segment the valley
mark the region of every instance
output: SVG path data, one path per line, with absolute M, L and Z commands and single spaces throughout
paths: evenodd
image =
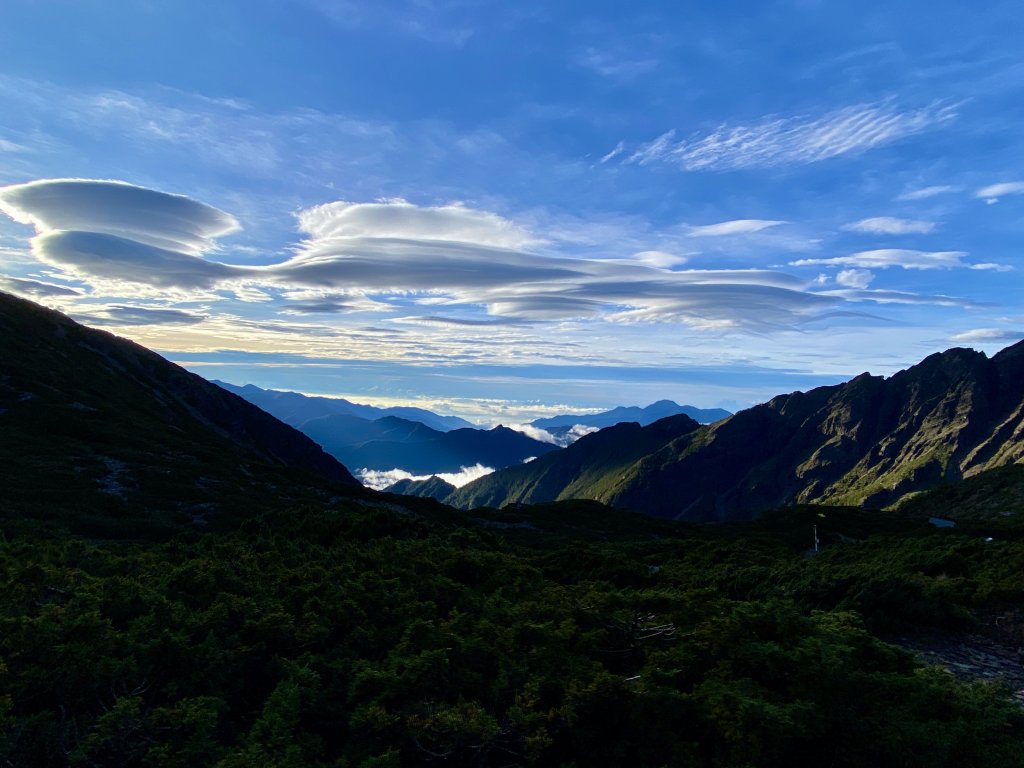
M 834 765 L 1017 766 L 1024 756 L 1017 628 L 1024 592 L 1024 477 L 1011 438 L 994 439 L 1015 430 L 1016 347 L 989 360 L 954 350 L 893 377 L 782 397 L 709 426 L 684 415 L 609 427 L 456 490 L 434 478 L 379 493 L 364 488 L 308 438 L 248 403 L 139 347 L 23 301 L 0 295 L 2 496 L 0 500 L 0 659 L 0 751 L 11 765 L 429 765 L 592 764 L 745 766 L 824 762 Z M 757 445 L 733 454 L 742 492 L 724 497 L 736 511 L 707 524 L 629 510 L 623 479 L 644 476 L 648 493 L 673 471 L 695 482 L 686 458 L 740 444 L 739 428 L 759 428 Z M 932 456 L 945 444 L 944 464 L 918 476 L 902 502 L 885 511 L 822 492 L 826 488 L 871 488 L 906 455 Z M 454 435 L 390 415 L 371 420 L 337 414 L 311 417 L 364 444 L 392 437 Z M 770 494 L 750 482 L 759 451 L 771 452 L 777 482 Z M 780 467 L 815 457 L 821 468 L 789 476 Z M 487 495 L 473 485 L 496 480 L 517 495 Z M 905 438 L 886 453 L 874 447 L 881 434 Z M 893 421 L 866 417 L 882 402 Z M 585 497 L 594 488 L 608 488 L 607 503 Z M 950 529 L 928 524 L 935 514 L 956 522 Z M 465 497 L 464 511 L 435 499 Z M 704 469 L 709 490 L 726 481 Z M 804 477 L 803 491 L 786 491 L 793 477 Z M 854 467 L 866 479 L 841 481 Z

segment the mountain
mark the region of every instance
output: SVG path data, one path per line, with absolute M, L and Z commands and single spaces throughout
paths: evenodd
M 2 511 L 17 513 L 21 506 L 85 506 L 95 501 L 115 514 L 157 506 L 185 512 L 206 509 L 229 497 L 243 507 L 248 493 L 256 497 L 275 493 L 279 483 L 303 477 L 312 482 L 356 485 L 348 471 L 307 437 L 249 403 L 132 342 L 81 325 L 55 311 L 0 292 L 0 464 L 4 469 Z
M 599 498 L 618 476 L 644 457 L 658 450 L 672 440 L 699 429 L 701 425 L 688 416 L 681 414 L 663 419 L 645 427 L 635 423 L 621 423 L 584 436 L 563 450 L 547 454 L 529 463 L 504 469 L 467 484 L 444 499 L 448 504 L 465 509 L 485 506 L 499 507 L 509 503 L 525 504 L 579 498 Z
M 445 472 L 458 472 L 464 467 L 480 464 L 499 468 L 519 464 L 528 458 L 541 456 L 556 450 L 558 446 L 536 440 L 514 430 L 501 426 L 489 430 L 463 429 L 441 432 L 417 423 L 393 417 L 386 417 L 363 425 L 355 424 L 349 416 L 331 416 L 309 421 L 302 425 L 303 431 L 322 446 L 329 453 L 348 466 L 378 470 L 402 469 L 413 474 L 427 475 Z
M 416 408 L 395 408 L 381 409 L 353 404 L 341 399 L 309 397 L 295 393 L 266 390 L 250 385 L 239 387 L 217 382 L 221 386 L 233 391 L 298 428 L 346 466 L 379 470 L 401 469 L 419 475 L 461 471 L 463 467 L 481 464 L 490 467 L 506 467 L 557 449 L 555 445 L 537 440 L 502 426 L 489 430 L 468 427 L 451 428 L 456 424 L 469 424 L 462 419 L 437 415 Z M 436 428 L 421 420 L 428 417 L 435 424 L 444 425 L 444 429 Z M 383 417 L 369 419 L 363 414 L 386 413 Z M 409 412 L 418 418 L 405 418 L 397 414 Z
M 371 421 L 360 417 L 342 414 L 310 419 L 302 425 L 301 431 L 319 444 L 331 454 L 344 452 L 371 441 L 400 442 L 424 442 L 437 439 L 444 434 L 421 423 L 392 416 L 385 417 Z
M 625 422 L 635 422 L 643 427 L 665 417 L 684 414 L 702 424 L 715 423 L 733 414 L 721 408 L 703 409 L 688 405 L 681 406 L 670 400 L 661 400 L 644 407 L 617 407 L 608 411 L 592 414 L 568 414 L 534 420 L 530 425 L 547 430 L 571 427 L 577 425 L 595 427 L 600 429 Z
M 456 490 L 455 486 L 434 475 L 424 480 L 404 479 L 384 489 L 385 492 L 403 495 L 432 498 L 442 501 Z
M 941 484 L 955 482 L 993 468 L 1017 462 L 1024 456 L 1024 341 L 991 357 L 962 347 L 931 355 L 920 363 L 888 378 L 863 374 L 844 384 L 782 395 L 715 424 L 694 430 L 687 423 L 655 449 L 637 458 L 632 440 L 646 440 L 654 424 L 621 441 L 621 451 L 631 459 L 581 481 L 573 473 L 574 466 L 588 466 L 595 441 L 583 438 L 556 459 L 499 472 L 463 487 L 449 499 L 460 506 L 482 503 L 498 505 L 526 498 L 533 501 L 571 497 L 588 498 L 657 516 L 693 520 L 740 520 L 789 503 L 847 504 L 884 507 Z
M 387 416 L 392 416 L 421 423 L 441 432 L 464 428 L 473 428 L 473 424 L 459 417 L 439 415 L 425 409 L 399 406 L 383 408 L 353 403 L 346 399 L 310 396 L 288 391 L 265 390 L 250 384 L 239 386 L 220 381 L 213 381 L 219 386 L 240 396 L 290 425 L 299 428 L 309 420 L 335 415 L 348 415 L 372 421 Z

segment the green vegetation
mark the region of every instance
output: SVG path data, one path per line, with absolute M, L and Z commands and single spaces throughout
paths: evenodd
M 878 640 L 878 634 L 914 627 L 950 629 L 971 626 L 974 609 L 1019 603 L 1024 589 L 1024 530 L 986 544 L 976 530 L 938 531 L 891 513 L 805 507 L 770 515 L 758 523 L 708 527 L 671 523 L 621 513 L 592 503 L 563 503 L 460 515 L 429 500 L 378 497 L 261 514 L 147 541 L 79 536 L 55 524 L 8 515 L 0 541 L 0 755 L 12 766 L 356 766 L 421 765 L 1019 766 L 1024 758 L 1024 714 L 999 684 L 962 685 L 942 670 L 921 668 L 909 653 Z M 814 523 L 825 545 L 820 555 L 806 555 Z

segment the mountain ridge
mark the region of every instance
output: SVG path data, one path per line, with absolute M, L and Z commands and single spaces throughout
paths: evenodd
M 712 425 L 683 429 L 625 467 L 617 467 L 580 484 L 565 468 L 588 462 L 584 454 L 594 443 L 581 440 L 544 465 L 501 471 L 466 485 L 448 499 L 459 507 L 479 502 L 496 505 L 521 501 L 524 486 L 539 487 L 539 478 L 529 472 L 547 471 L 546 492 L 527 495 L 533 502 L 570 498 L 587 498 L 656 516 L 690 520 L 741 520 L 793 502 L 886 507 L 918 492 L 1018 461 L 1024 456 L 1024 341 L 989 358 L 983 353 L 958 347 L 935 354 L 887 378 L 864 373 L 842 384 L 780 395 Z
M 671 400 L 663 399 L 646 406 L 618 406 L 607 411 L 585 414 L 566 414 L 536 419 L 529 425 L 543 429 L 553 429 L 581 425 L 602 428 L 625 422 L 635 422 L 644 426 L 665 417 L 680 414 L 686 415 L 701 423 L 713 423 L 732 415 L 729 411 L 719 408 L 704 409 L 689 405 L 680 405 Z

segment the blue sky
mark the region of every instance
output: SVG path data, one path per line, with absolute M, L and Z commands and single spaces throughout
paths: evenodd
M 988 2 L 983 13 L 957 2 L 490 3 L 471 0 L 358 3 L 321 1 L 6 0 L 0 34 L 0 245 L 0 287 L 62 309 L 83 321 L 135 339 L 210 378 L 386 403 L 412 403 L 489 422 L 669 398 L 702 406 L 745 407 L 775 394 L 840 381 L 864 370 L 888 375 L 935 351 L 961 344 L 992 352 L 1024 336 L 1020 283 L 1024 260 L 1024 19 L 1019 3 Z

